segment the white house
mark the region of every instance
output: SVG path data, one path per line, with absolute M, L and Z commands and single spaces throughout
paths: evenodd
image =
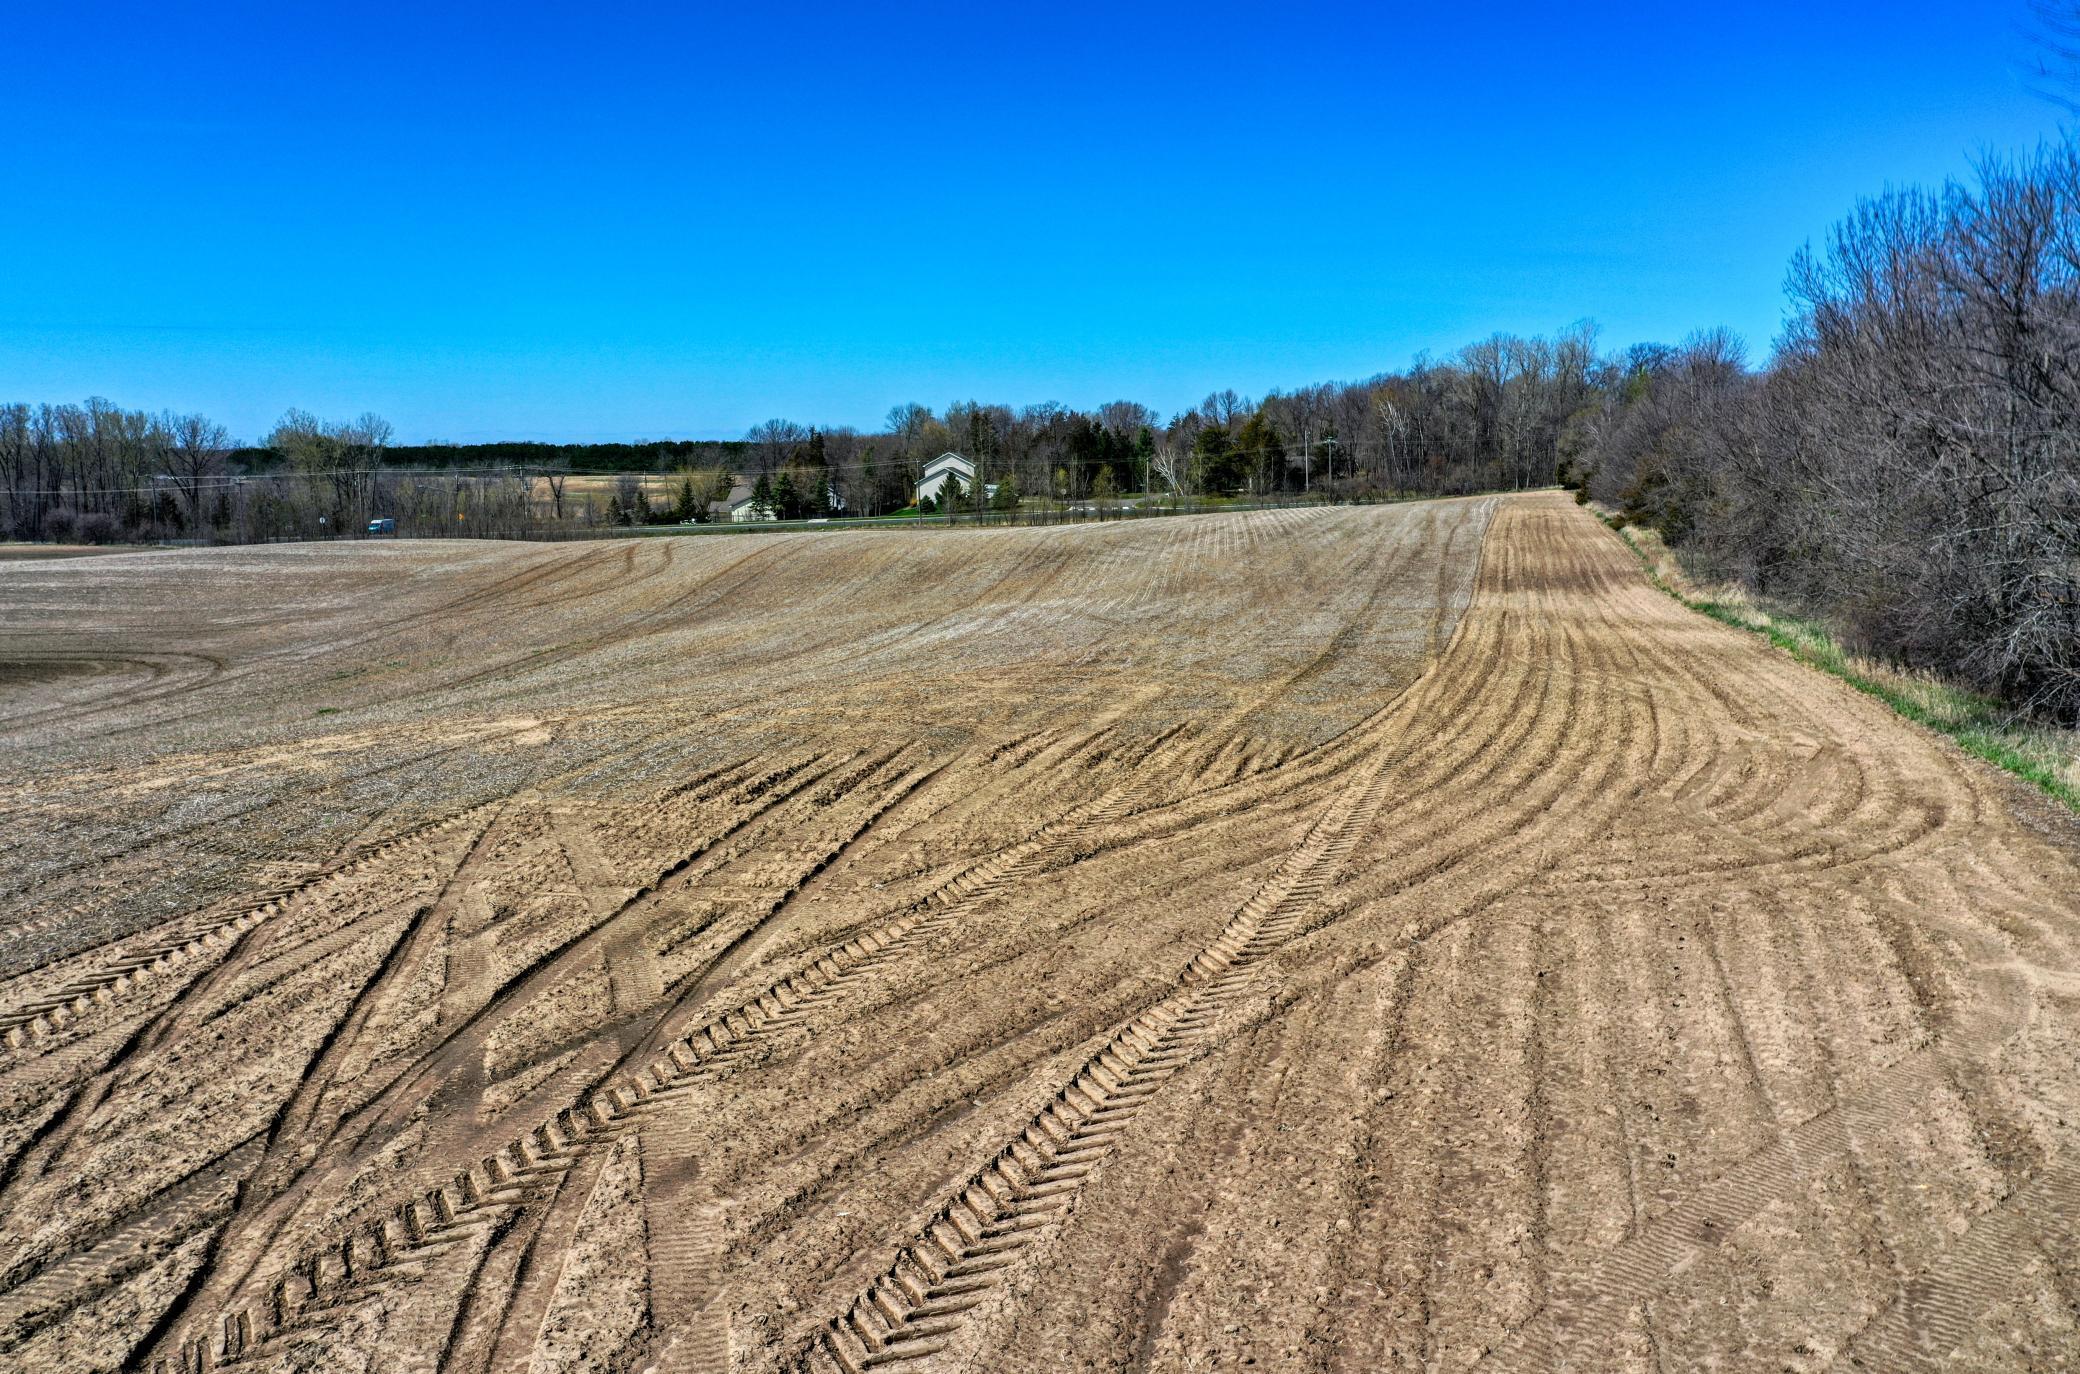
M 764 521 L 775 521 L 780 518 L 777 510 L 770 508 L 761 513 L 753 502 L 753 484 L 738 479 L 724 499 L 707 503 L 710 521 L 725 523 L 750 523 Z M 847 503 L 834 485 L 827 485 L 826 492 L 827 508 L 833 512 L 844 512 Z
M 914 500 L 920 502 L 927 498 L 938 501 L 950 474 L 957 477 L 965 494 L 971 494 L 975 476 L 975 467 L 971 461 L 956 453 L 948 452 L 940 455 L 925 464 L 915 490 Z M 985 484 L 985 496 L 993 496 L 996 489 L 995 484 Z
M 753 503 L 753 488 L 749 483 L 737 482 L 723 500 L 709 502 L 709 517 L 714 522 L 743 523 L 776 519 L 771 511 L 761 514 Z

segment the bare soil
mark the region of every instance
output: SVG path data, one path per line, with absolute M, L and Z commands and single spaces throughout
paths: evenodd
M 1874 702 L 1653 591 L 1624 545 L 1571 503 L 1547 496 L 1189 518 L 1092 529 L 841 533 L 566 547 L 429 542 L 207 551 L 0 568 L 0 1032 L 0 1369 L 503 1371 L 2068 1369 L 2080 1347 L 2080 845 L 2069 817 Z

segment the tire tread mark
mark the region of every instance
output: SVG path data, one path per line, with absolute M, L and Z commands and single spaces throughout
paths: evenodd
M 380 862 L 399 848 L 431 838 L 462 823 L 484 807 L 476 806 L 447 816 L 328 867 L 298 883 L 268 891 L 252 906 L 181 933 L 123 947 L 97 967 L 0 1014 L 0 1041 L 10 1053 L 33 1054 L 49 1046 L 64 1029 L 99 1009 L 117 1004 L 178 967 L 225 953 L 247 932 L 281 914 L 295 898 L 331 880 L 351 876 Z
M 153 1374 L 178 1374 L 247 1362 L 274 1344 L 328 1323 L 351 1305 L 415 1276 L 471 1230 L 507 1224 L 516 1211 L 546 1197 L 582 1157 L 625 1134 L 672 1095 L 743 1068 L 774 1034 L 796 1028 L 852 991 L 856 981 L 920 946 L 969 908 L 1034 873 L 1095 829 L 1132 812 L 1154 768 L 1075 810 L 1011 848 L 977 862 L 876 927 L 833 945 L 733 1008 L 670 1041 L 651 1062 L 609 1082 L 447 1181 L 393 1208 L 381 1220 L 356 1226 L 328 1245 L 298 1257 L 274 1280 L 260 1305 L 228 1309 L 177 1340 L 148 1366 Z M 866 819 L 867 826 L 914 790 L 915 778 L 880 801 Z
M 1376 758 L 1369 772 L 1353 780 L 1321 816 L 1304 841 L 1180 973 L 1176 992 L 1121 1026 L 1041 1112 L 942 1206 L 884 1274 L 827 1325 L 793 1363 L 796 1370 L 837 1370 L 853 1374 L 923 1358 L 945 1349 L 971 1310 L 985 1302 L 1026 1247 L 1069 1214 L 1086 1178 L 1108 1158 L 1141 1108 L 1185 1065 L 1218 1040 L 1223 1014 L 1248 994 L 1257 966 L 1292 937 L 1386 799 L 1389 770 Z
M 1902 1292 L 1853 1338 L 1844 1354 L 1852 1367 L 1901 1371 L 1952 1368 L 1951 1359 L 1981 1325 L 1981 1316 L 2019 1284 L 2027 1270 L 2016 1258 L 2035 1250 L 2050 1258 L 2080 1253 L 2080 1165 L 2069 1157 L 2054 1162 L 2046 1171 L 1972 1224 L 1959 1242 L 1933 1266 L 1910 1279 Z

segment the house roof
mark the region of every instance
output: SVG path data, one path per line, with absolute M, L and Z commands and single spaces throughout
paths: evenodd
M 946 452 L 928 461 L 924 466 L 921 473 L 921 479 L 928 479 L 945 470 L 955 470 L 966 476 L 972 476 L 974 472 L 974 463 L 958 453 Z

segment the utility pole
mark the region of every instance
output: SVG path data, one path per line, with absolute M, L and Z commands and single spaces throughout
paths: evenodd
M 973 490 L 968 494 L 974 506 L 976 523 L 981 524 L 984 518 L 986 485 L 984 476 L 985 446 L 983 442 L 982 426 L 985 422 L 980 409 L 971 410 L 969 418 L 971 447 L 974 453 L 973 472 Z
M 1333 434 L 1319 442 L 1329 447 L 1328 461 L 1329 465 L 1328 477 L 1333 483 L 1334 475 L 1334 450 L 1338 442 Z

